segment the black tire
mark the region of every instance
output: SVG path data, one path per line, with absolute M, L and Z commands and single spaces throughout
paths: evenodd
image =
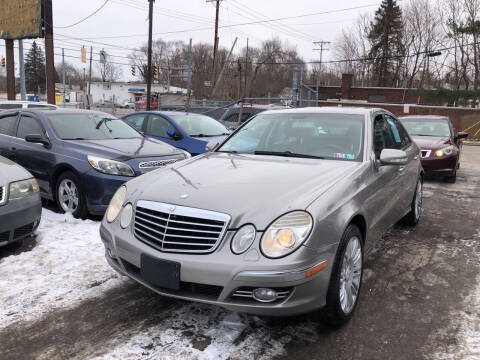
M 81 183 L 77 175 L 70 171 L 66 171 L 60 175 L 57 181 L 55 195 L 57 205 L 60 212 L 64 213 L 67 211 L 62 207 L 61 200 L 59 194 L 59 189 L 60 185 L 64 180 L 68 180 L 72 182 L 75 186 L 77 190 L 78 204 L 72 213 L 75 218 L 79 218 L 83 219 L 87 217 L 88 213 L 86 202 L 86 197 Z
M 321 317 L 323 322 L 331 327 L 338 328 L 346 324 L 352 317 L 356 308 L 361 291 L 361 286 L 363 274 L 363 238 L 362 234 L 357 226 L 353 224 L 350 224 L 345 231 L 340 242 L 333 267 L 327 294 L 326 305 L 321 311 Z M 349 243 L 356 236 L 359 240 L 361 251 L 361 263 L 360 278 L 357 295 L 354 301 L 353 307 L 347 314 L 342 308 L 340 297 L 341 277 L 341 270 L 343 265 L 345 253 Z
M 453 184 L 456 183 L 457 175 L 457 171 L 455 170 L 453 174 L 444 178 L 444 180 L 445 182 Z
M 5 250 L 10 251 L 16 251 L 23 247 L 24 241 L 24 239 L 19 239 L 4 246 Z
M 417 188 L 420 183 L 421 189 L 421 194 L 423 194 L 423 183 L 421 178 L 417 180 L 417 185 L 416 185 L 414 194 L 413 199 L 411 203 L 411 209 L 409 213 L 401 220 L 402 225 L 413 227 L 417 225 L 420 219 L 421 213 L 421 211 L 423 207 L 423 195 L 421 196 L 420 203 L 420 210 L 417 214 L 417 212 L 415 208 L 417 200 Z

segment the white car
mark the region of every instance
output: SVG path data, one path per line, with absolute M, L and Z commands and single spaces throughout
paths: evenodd
M 129 99 L 128 100 L 124 100 L 121 104 L 121 107 L 127 109 L 135 109 L 135 102 L 133 100 Z
M 58 106 L 50 104 L 44 102 L 22 101 L 0 101 L 0 111 L 4 110 L 17 109 L 35 109 L 54 110 L 58 110 L 59 108 Z

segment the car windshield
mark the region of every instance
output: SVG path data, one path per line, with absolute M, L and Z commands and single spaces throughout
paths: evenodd
M 363 161 L 364 115 L 338 114 L 319 114 L 280 113 L 276 114 L 259 114 L 239 130 L 216 151 L 224 152 L 293 157 L 318 158 L 352 161 Z
M 141 138 L 142 136 L 131 127 L 121 120 L 106 113 L 80 113 L 76 114 L 52 114 L 47 116 L 58 137 L 64 140 L 95 140 L 118 139 Z
M 427 120 L 419 118 L 413 119 L 401 119 L 402 123 L 407 130 L 410 135 L 415 136 L 423 136 L 446 137 L 451 137 L 451 132 L 448 120 L 444 119 L 432 120 Z
M 225 126 L 214 119 L 204 115 L 187 114 L 183 115 L 173 115 L 169 116 L 178 124 L 178 126 L 190 136 L 195 137 L 202 137 L 213 136 L 228 135 L 230 132 Z

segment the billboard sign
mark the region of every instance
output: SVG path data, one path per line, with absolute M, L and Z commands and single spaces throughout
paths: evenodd
M 42 26 L 42 0 L 0 0 L 0 39 L 9 39 L 13 40 L 33 38 L 43 37 Z

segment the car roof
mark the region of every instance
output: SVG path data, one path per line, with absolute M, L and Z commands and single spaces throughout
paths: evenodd
M 411 116 L 407 116 L 399 117 L 400 120 L 405 119 L 413 119 L 432 120 L 449 120 L 449 117 L 440 115 L 409 115 Z
M 179 111 L 163 111 L 159 110 L 161 111 L 151 111 L 148 113 L 160 114 L 170 116 L 183 116 L 196 115 L 196 116 L 200 115 L 208 117 L 211 117 L 205 114 L 189 112 Z
M 27 112 L 35 114 L 51 114 L 60 115 L 65 114 L 63 115 L 72 114 L 87 114 L 112 115 L 112 114 L 104 112 L 90 110 L 78 109 L 63 109 L 61 108 L 53 112 L 51 110 L 43 109 L 22 109 L 23 113 Z
M 378 108 L 349 107 L 307 107 L 305 108 L 297 108 L 285 109 L 271 110 L 263 112 L 262 114 L 282 114 L 286 113 L 299 114 L 338 114 L 361 115 L 366 115 L 378 111 L 386 111 Z

